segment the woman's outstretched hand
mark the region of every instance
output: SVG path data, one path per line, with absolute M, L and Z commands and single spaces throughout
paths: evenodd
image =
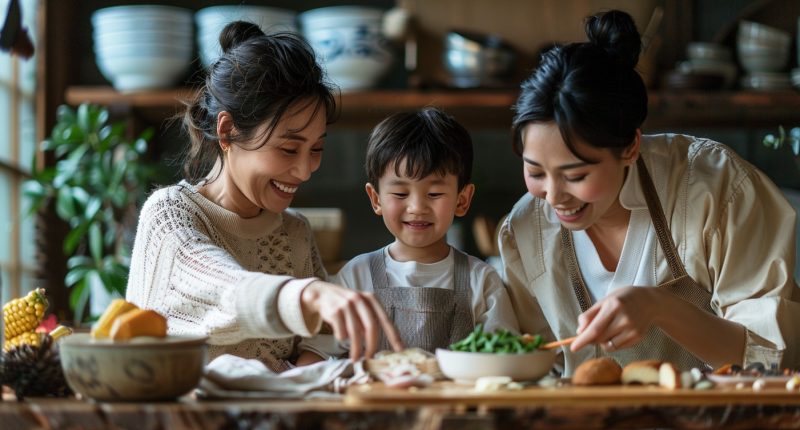
M 577 351 L 589 344 L 600 344 L 604 350 L 610 352 L 632 346 L 641 341 L 656 320 L 659 307 L 658 288 L 632 287 L 627 287 L 614 290 L 606 297 L 595 304 L 578 317 L 577 337 L 571 345 L 571 351 Z
M 393 349 L 398 352 L 403 349 L 402 341 L 396 329 L 373 294 L 355 291 L 322 281 L 313 281 L 303 291 L 301 299 L 304 312 L 311 312 L 319 314 L 323 321 L 327 322 L 332 328 L 335 336 L 338 340 L 350 339 L 350 359 L 355 360 L 360 359 L 363 349 L 366 357 L 371 357 L 377 350 L 381 328 Z

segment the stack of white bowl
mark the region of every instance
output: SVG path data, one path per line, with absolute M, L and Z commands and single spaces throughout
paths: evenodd
M 219 41 L 220 33 L 229 22 L 241 20 L 258 24 L 265 33 L 284 31 L 297 32 L 297 28 L 295 24 L 296 15 L 294 11 L 272 7 L 258 6 L 233 5 L 229 6 L 212 6 L 200 10 L 194 15 L 198 30 L 197 38 L 200 57 L 203 66 L 207 68 L 222 55 Z
M 115 89 L 125 92 L 171 87 L 185 74 L 193 58 L 193 34 L 192 11 L 175 7 L 156 5 L 136 5 L 132 6 L 118 6 L 100 9 L 94 12 L 92 16 L 94 49 L 96 62 L 103 76 L 111 82 Z
M 731 50 L 726 46 L 714 43 L 706 42 L 692 42 L 687 45 L 687 54 L 688 60 L 678 64 L 677 70 L 683 73 L 690 74 L 700 74 L 717 75 L 723 77 L 723 88 L 731 88 L 735 82 L 737 72 L 737 68 L 731 59 Z
M 344 92 L 373 88 L 386 73 L 391 65 L 393 56 L 389 48 L 387 39 L 382 32 L 383 10 L 371 7 L 349 6 L 334 6 L 310 10 L 301 14 L 300 18 L 303 34 L 315 50 L 320 61 L 325 68 L 329 78 Z
M 762 24 L 743 20 L 739 25 L 737 39 L 737 51 L 741 65 L 747 73 L 741 80 L 742 87 L 747 89 L 764 90 L 780 90 L 790 88 L 791 84 L 789 76 L 786 72 L 789 60 L 791 43 L 791 36 L 788 32 Z

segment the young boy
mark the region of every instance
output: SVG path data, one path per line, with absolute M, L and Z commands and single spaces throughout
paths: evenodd
M 347 263 L 332 281 L 353 289 L 374 293 L 397 328 L 407 347 L 417 347 L 430 351 L 447 346 L 467 336 L 477 323 L 483 323 L 487 332 L 502 328 L 519 333 L 517 319 L 504 285 L 496 272 L 491 266 L 448 245 L 446 234 L 455 216 L 464 216 L 468 211 L 475 188 L 470 181 L 473 157 L 472 142 L 467 130 L 450 116 L 435 108 L 425 108 L 416 112 L 391 115 L 376 126 L 369 139 L 366 160 L 367 182 L 366 189 L 374 212 L 382 217 L 387 228 L 395 238 L 394 242 L 376 251 L 358 256 Z M 297 364 L 302 365 L 347 352 L 346 345 L 337 342 L 331 336 L 321 335 L 304 341 L 298 347 L 302 351 Z M 384 337 L 381 341 L 381 349 L 390 349 Z

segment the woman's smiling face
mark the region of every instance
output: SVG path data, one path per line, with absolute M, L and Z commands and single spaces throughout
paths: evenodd
M 315 103 L 300 103 L 289 109 L 267 139 L 266 124 L 255 131 L 253 139 L 241 145 L 230 145 L 223 174 L 228 182 L 232 184 L 230 196 L 237 200 L 237 207 L 267 210 L 274 213 L 279 213 L 289 207 L 297 190 L 320 166 L 326 130 L 326 111 Z
M 522 154 L 526 186 L 531 195 L 547 201 L 554 209 L 563 226 L 571 230 L 584 230 L 601 221 L 617 216 L 622 209 L 618 198 L 626 173 L 626 168 L 634 162 L 638 153 L 638 136 L 635 144 L 625 149 L 621 157 L 616 156 L 610 149 L 594 147 L 580 140 L 574 142 L 575 149 L 585 158 L 599 162 L 591 164 L 583 161 L 570 151 L 563 139 L 557 124 L 553 121 L 544 123 L 531 123 L 525 127 L 522 134 L 523 148 Z

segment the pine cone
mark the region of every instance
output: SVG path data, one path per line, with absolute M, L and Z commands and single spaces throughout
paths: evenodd
M 12 348 L 5 353 L 0 368 L 0 381 L 14 390 L 18 400 L 22 400 L 28 396 L 65 397 L 72 394 L 66 382 L 60 360 L 58 344 L 47 334 L 42 334 L 43 338 L 40 347 L 27 344 Z

